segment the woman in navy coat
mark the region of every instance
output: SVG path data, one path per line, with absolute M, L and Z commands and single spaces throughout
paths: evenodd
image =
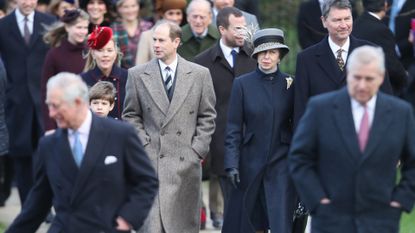
M 284 35 L 280 29 L 262 29 L 254 34 L 254 51 L 252 55 L 258 62 L 258 68 L 254 71 L 239 77 L 234 81 L 230 99 L 225 144 L 225 169 L 233 186 L 225 212 L 223 233 L 232 233 L 236 232 L 243 233 L 264 232 L 268 231 L 286 233 L 292 231 L 293 215 L 296 204 L 296 193 L 288 172 L 287 163 L 287 156 L 292 133 L 293 97 L 293 78 L 279 70 L 278 63 L 288 53 L 289 49 L 284 43 Z
M 90 49 L 86 59 L 85 72 L 80 75 L 89 87 L 91 87 L 99 81 L 107 81 L 112 83 L 115 87 L 117 92 L 116 95 L 113 109 L 108 116 L 117 119 L 121 119 L 121 117 L 125 95 L 125 88 L 128 75 L 128 70 L 119 67 L 121 55 L 120 51 L 114 39 L 112 29 L 109 27 L 98 27 L 90 34 L 87 42 Z

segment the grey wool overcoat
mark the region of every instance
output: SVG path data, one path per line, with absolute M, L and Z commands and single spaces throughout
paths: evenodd
M 199 233 L 200 211 L 201 161 L 207 154 L 212 135 L 215 129 L 215 122 L 216 112 L 214 107 L 216 100 L 211 77 L 208 69 L 179 57 L 175 76 L 173 96 L 170 103 L 166 93 L 157 59 L 130 69 L 127 83 L 123 115 L 123 119 L 134 125 L 157 172 L 160 185 L 159 194 L 141 232 L 151 233 L 161 232 L 162 227 L 168 233 Z

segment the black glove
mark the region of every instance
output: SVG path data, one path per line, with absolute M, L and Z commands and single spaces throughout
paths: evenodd
M 229 180 L 235 189 L 236 187 L 237 189 L 237 185 L 240 183 L 239 172 L 237 168 L 229 168 L 231 169 L 227 169 L 227 176 Z

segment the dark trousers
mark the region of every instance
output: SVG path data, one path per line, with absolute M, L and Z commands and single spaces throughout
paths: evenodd
M 233 187 L 229 180 L 228 180 L 226 176 L 220 176 L 219 178 L 220 186 L 222 191 L 224 203 L 224 217 L 227 209 L 227 205 L 229 201 L 231 191 Z
M 32 160 L 32 156 L 14 156 L 13 159 L 16 186 L 18 187 L 19 196 L 22 206 L 25 201 L 33 184 Z
M 7 155 L 1 155 L 0 158 L 0 206 L 3 206 L 6 201 L 10 195 L 13 177 L 13 166 L 11 158 Z

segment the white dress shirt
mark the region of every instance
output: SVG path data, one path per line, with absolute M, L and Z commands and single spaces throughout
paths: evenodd
M 357 133 L 359 132 L 361 121 L 363 117 L 364 113 L 364 106 L 359 103 L 355 99 L 351 98 L 351 105 L 354 123 L 355 128 Z M 369 121 L 369 128 L 371 128 L 374 116 L 376 104 L 377 95 L 374 95 L 367 103 L 366 105 L 368 113 Z
M 78 129 L 76 130 L 79 134 L 79 138 L 82 145 L 82 149 L 84 155 L 85 154 L 86 148 L 88 141 L 90 131 L 92 122 L 92 115 L 91 111 L 88 111 L 87 115 L 84 121 Z M 75 130 L 71 129 L 68 129 L 68 138 L 70 145 L 71 149 L 72 149 L 74 145 L 75 135 L 74 137 Z
M 24 21 L 25 16 L 19 11 L 21 10 L 16 9 L 15 12 L 16 18 L 20 33 L 21 33 L 22 37 L 24 37 L 24 29 L 25 19 Z M 34 16 L 35 12 L 33 11 L 32 13 L 27 16 L 28 20 L 27 23 L 30 34 L 33 34 L 33 30 Z
M 176 57 L 174 61 L 170 64 L 168 65 L 164 63 L 164 62 L 159 59 L 158 61 L 159 61 L 160 68 L 162 72 L 163 77 L 163 81 L 165 81 L 167 77 L 166 76 L 166 72 L 165 68 L 168 66 L 170 68 L 171 72 L 172 83 L 174 83 L 175 76 L 178 62 L 177 54 Z
M 239 53 L 239 47 L 232 48 L 227 46 L 223 43 L 222 39 L 221 38 L 219 44 L 222 51 L 226 60 L 227 60 L 228 64 L 232 67 L 234 67 L 233 61 L 233 57 L 231 53 L 233 49 L 234 50 L 238 53 Z
M 330 37 L 328 37 L 328 40 L 329 46 L 331 49 L 333 53 L 335 58 L 337 57 L 337 51 L 340 49 L 342 49 L 342 58 L 344 62 L 345 63 L 346 63 L 349 49 L 350 45 L 350 37 L 348 37 L 344 45 L 341 47 L 334 43 Z

